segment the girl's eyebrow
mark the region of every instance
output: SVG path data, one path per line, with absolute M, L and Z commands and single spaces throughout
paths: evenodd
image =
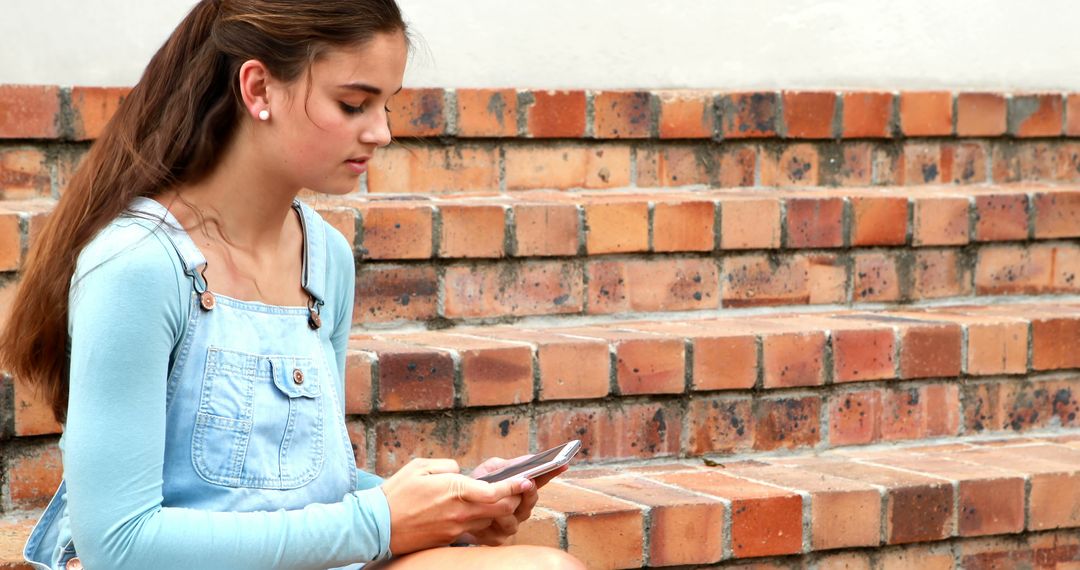
M 377 87 L 361 83 L 351 83 L 342 85 L 339 87 L 356 91 L 363 91 L 377 96 L 382 94 L 382 90 Z M 400 87 L 393 93 L 396 94 L 398 93 L 403 89 Z

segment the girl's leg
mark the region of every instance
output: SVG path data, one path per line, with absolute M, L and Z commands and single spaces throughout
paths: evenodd
M 586 568 L 578 559 L 561 550 L 546 547 L 523 545 L 496 547 L 445 547 L 426 550 L 364 566 L 373 570 L 401 570 L 443 568 L 466 568 L 470 570 L 501 570 L 511 568 L 518 570 L 582 570 Z

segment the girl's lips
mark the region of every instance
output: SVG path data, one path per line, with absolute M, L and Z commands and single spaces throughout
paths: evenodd
M 361 174 L 367 171 L 367 159 L 357 160 L 350 160 L 344 161 L 352 171 L 357 174 Z

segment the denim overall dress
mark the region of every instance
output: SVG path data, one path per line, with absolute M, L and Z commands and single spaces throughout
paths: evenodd
M 310 295 L 309 307 L 274 306 L 215 295 L 202 274 L 206 261 L 193 241 L 163 205 L 149 198 L 138 198 L 129 209 L 138 222 L 166 234 L 191 285 L 187 323 L 167 380 L 163 507 L 242 512 L 299 509 L 311 503 L 333 503 L 358 486 L 355 458 L 344 421 L 342 386 L 330 337 L 333 326 L 314 326 L 324 299 L 326 272 L 326 230 L 318 214 L 297 200 L 293 205 L 304 229 L 303 288 Z M 23 555 L 37 569 L 81 568 L 69 529 L 65 489 L 63 482 L 28 539 Z

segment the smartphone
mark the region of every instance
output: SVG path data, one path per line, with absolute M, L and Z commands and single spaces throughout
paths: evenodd
M 573 440 L 556 447 L 524 459 L 478 478 L 479 480 L 491 483 L 514 477 L 525 479 L 531 479 L 554 470 L 568 463 L 579 450 L 581 446 L 580 440 Z

